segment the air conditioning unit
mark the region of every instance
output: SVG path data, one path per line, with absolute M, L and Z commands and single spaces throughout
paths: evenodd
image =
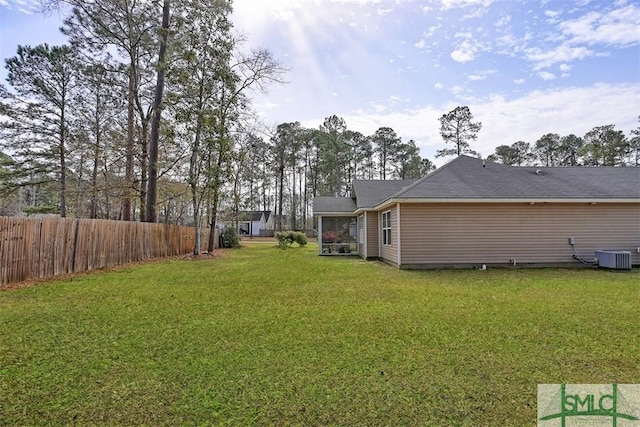
M 631 258 L 631 252 L 626 251 L 595 250 L 595 257 L 598 263 L 598 267 L 613 269 L 632 269 Z

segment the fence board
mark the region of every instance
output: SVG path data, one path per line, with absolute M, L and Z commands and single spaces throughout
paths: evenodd
M 30 218 L 0 217 L 0 286 L 10 283 L 114 266 L 150 258 L 173 256 L 192 253 L 195 240 L 195 228 L 168 224 L 146 223 L 102 220 L 56 218 Z M 201 229 L 201 252 L 207 249 L 208 230 Z

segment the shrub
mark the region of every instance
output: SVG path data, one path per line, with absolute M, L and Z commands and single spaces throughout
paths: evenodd
M 225 227 L 221 234 L 222 243 L 222 247 L 227 248 L 238 247 L 240 243 L 240 239 L 236 230 L 232 227 Z
M 285 232 L 280 232 L 274 233 L 280 247 L 290 246 L 294 243 L 298 243 L 299 246 L 305 246 L 307 243 L 307 239 L 305 234 L 301 232 L 287 231 L 283 231 Z
M 302 232 L 294 232 L 293 235 L 294 241 L 301 247 L 306 245 L 307 243 L 307 239 L 306 235 Z
M 285 232 L 276 232 L 274 235 L 278 241 L 278 245 L 281 247 L 287 246 L 291 244 L 292 243 L 288 242 L 288 239 Z

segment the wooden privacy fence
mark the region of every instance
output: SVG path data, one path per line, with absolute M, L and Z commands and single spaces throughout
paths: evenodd
M 55 218 L 30 218 L 0 217 L 0 286 L 10 283 L 32 279 L 46 278 L 63 274 L 86 271 L 119 265 L 150 258 L 172 256 L 193 253 L 195 238 L 195 228 L 165 224 L 83 219 Z M 201 250 L 206 250 L 209 229 L 201 230 Z

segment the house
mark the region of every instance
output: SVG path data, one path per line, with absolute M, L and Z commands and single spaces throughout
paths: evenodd
M 241 236 L 247 236 L 251 237 L 260 236 L 266 229 L 273 230 L 273 221 L 271 211 L 242 211 L 237 214 L 234 219 L 237 221 L 238 233 Z
M 593 261 L 595 249 L 629 251 L 633 266 L 640 264 L 640 168 L 622 167 L 518 167 L 494 163 L 466 156 L 461 156 L 419 180 L 391 181 L 357 180 L 353 182 L 353 198 L 318 197 L 314 199 L 314 214 L 318 221 L 319 255 L 357 254 L 366 259 L 378 259 L 401 268 L 422 268 L 515 265 L 565 265 Z

